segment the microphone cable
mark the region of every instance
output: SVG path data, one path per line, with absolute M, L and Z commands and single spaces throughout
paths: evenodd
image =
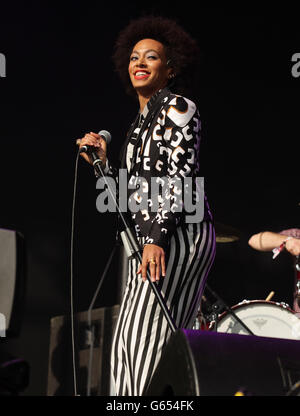
M 73 194 L 72 203 L 71 226 L 70 251 L 70 316 L 71 335 L 72 353 L 72 362 L 73 382 L 74 396 L 81 396 L 78 394 L 77 381 L 76 367 L 75 348 L 75 341 L 74 318 L 74 239 L 75 217 L 76 193 L 77 189 L 78 167 L 79 158 L 81 153 L 79 148 L 77 152 L 75 163 L 74 177 Z M 111 136 L 110 133 L 104 130 L 100 130 L 99 134 L 103 133 L 105 139 L 108 144 L 111 140 Z M 79 144 L 78 139 L 75 144 Z M 100 290 L 101 283 L 98 289 Z
M 70 313 L 71 317 L 70 321 L 71 329 L 72 356 L 73 383 L 74 396 L 78 396 L 77 389 L 76 361 L 75 356 L 75 348 L 74 313 L 74 295 L 73 291 L 74 281 L 74 267 L 73 263 L 74 245 L 74 235 L 75 213 L 76 194 L 77 186 L 78 162 L 79 160 L 80 152 L 78 151 L 76 156 L 74 178 L 73 194 L 72 205 L 71 226 L 71 230 L 70 253 Z

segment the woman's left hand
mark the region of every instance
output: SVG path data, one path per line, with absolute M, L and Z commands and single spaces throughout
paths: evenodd
M 155 282 L 159 280 L 161 275 L 164 277 L 166 273 L 165 268 L 165 253 L 162 247 L 154 244 L 146 244 L 143 250 L 142 263 L 138 269 L 137 274 L 142 274 L 143 281 L 146 281 L 147 277 L 147 268 L 149 264 L 149 266 L 151 281 Z

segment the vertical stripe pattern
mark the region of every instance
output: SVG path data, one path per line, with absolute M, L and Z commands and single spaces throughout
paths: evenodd
M 128 278 L 115 331 L 112 347 L 111 360 L 113 395 L 122 396 L 141 396 L 147 387 L 160 359 L 162 351 L 172 333 L 162 310 L 148 282 L 144 282 L 136 272 L 138 265 L 135 259 L 129 262 Z M 198 224 L 189 224 L 178 227 L 170 240 L 170 244 L 165 277 L 160 279 L 158 286 L 161 291 L 173 318 L 178 328 L 192 328 L 198 311 L 207 276 L 215 258 L 216 246 L 213 223 L 204 221 Z M 142 244 L 143 239 L 139 239 Z

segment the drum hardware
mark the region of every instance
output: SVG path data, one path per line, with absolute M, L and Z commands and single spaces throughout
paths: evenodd
M 296 297 L 299 305 L 300 295 L 300 255 L 298 255 L 297 257 L 296 255 L 295 264 L 296 282 Z
M 198 325 L 193 328 L 196 329 L 205 329 L 210 330 L 214 329 L 216 323 L 219 315 L 220 314 L 222 313 L 224 309 L 222 304 L 221 303 L 217 301 L 212 304 L 205 296 L 202 296 L 202 301 L 203 299 L 206 311 L 205 313 L 202 309 L 199 316 L 197 317 Z
M 295 261 L 295 267 L 297 272 L 300 272 L 300 255 L 297 255 Z
M 285 302 L 276 302 L 276 304 L 282 306 L 282 308 L 287 309 L 291 308 L 290 307 L 289 304 L 288 304 Z
M 295 282 L 296 280 L 295 289 L 295 294 L 294 305 L 294 309 L 296 309 L 298 310 L 297 306 L 300 307 L 300 255 L 299 255 L 295 257 Z
M 297 296 L 296 294 L 297 298 L 300 298 L 300 281 L 299 279 L 296 285 L 297 291 Z
M 206 288 L 216 300 L 216 301 L 212 306 L 211 317 L 210 315 L 212 325 L 211 326 L 214 331 L 217 331 L 218 327 L 220 309 L 225 310 L 231 315 L 232 315 L 235 320 L 251 335 L 255 335 L 248 327 L 237 315 L 224 301 L 224 300 L 220 298 L 220 296 L 207 285 L 206 284 Z

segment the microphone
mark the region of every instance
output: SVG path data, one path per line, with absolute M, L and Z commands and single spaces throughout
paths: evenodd
M 92 157 L 95 161 L 96 148 L 93 146 L 85 145 L 80 148 L 79 153 L 86 153 L 92 156 Z M 98 134 L 105 140 L 108 145 L 111 141 L 111 135 L 108 131 L 104 130 L 101 130 Z M 97 158 L 98 160 L 98 157 Z

